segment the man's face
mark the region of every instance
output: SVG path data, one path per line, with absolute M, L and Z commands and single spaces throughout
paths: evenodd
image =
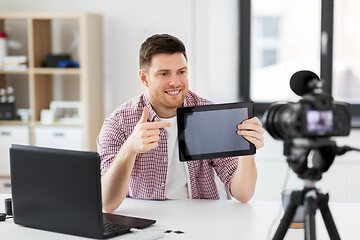
M 148 97 L 154 109 L 160 117 L 171 117 L 176 115 L 176 108 L 182 106 L 184 100 L 188 92 L 188 76 L 187 61 L 182 53 L 169 54 L 163 53 L 161 54 L 157 54 L 152 57 L 151 63 L 147 70 L 140 70 L 140 77 L 143 83 L 148 89 Z

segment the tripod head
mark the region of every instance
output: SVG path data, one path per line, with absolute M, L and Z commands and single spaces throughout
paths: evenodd
M 359 150 L 348 146 L 338 147 L 335 141 L 333 141 L 328 138 L 303 138 L 301 139 L 295 139 L 284 141 L 284 154 L 287 158 L 287 161 L 291 169 L 296 173 L 299 178 L 309 180 L 318 181 L 322 178 L 322 174 L 328 170 L 334 161 L 334 160 L 337 155 L 341 155 L 351 150 Z
M 322 178 L 322 174 L 328 170 L 332 164 L 334 160 L 336 153 L 337 146 L 335 142 L 330 140 L 327 138 L 320 139 L 295 139 L 284 142 L 284 155 L 287 157 L 287 161 L 291 169 L 297 174 L 299 178 L 318 181 Z

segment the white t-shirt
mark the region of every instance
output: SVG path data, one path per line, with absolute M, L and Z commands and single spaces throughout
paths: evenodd
M 177 121 L 176 117 L 165 119 L 161 118 L 162 121 L 171 122 L 171 127 L 164 128 L 167 134 L 168 156 L 168 165 L 167 176 L 165 186 L 165 199 L 185 199 L 189 198 L 188 185 L 188 175 L 186 166 L 184 162 L 180 162 L 179 159 L 178 141 L 177 134 Z

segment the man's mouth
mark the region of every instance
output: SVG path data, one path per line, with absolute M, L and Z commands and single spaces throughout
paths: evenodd
M 166 91 L 164 92 L 167 93 L 169 95 L 174 96 L 178 95 L 180 93 L 181 89 L 180 90 Z

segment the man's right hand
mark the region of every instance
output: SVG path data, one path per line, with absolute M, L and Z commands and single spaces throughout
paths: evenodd
M 103 211 L 110 213 L 114 211 L 122 202 L 125 198 L 127 193 L 131 174 L 137 154 L 146 152 L 157 147 L 159 139 L 160 128 L 169 127 L 172 125 L 168 122 L 148 122 L 149 111 L 145 106 L 142 115 L 139 121 L 131 134 L 124 143 L 113 160 L 109 168 L 103 176 L 101 182 L 102 190 Z
M 160 138 L 159 133 L 160 135 L 160 128 L 171 127 L 171 122 L 148 122 L 147 120 L 149 115 L 149 111 L 147 107 L 144 107 L 142 115 L 139 121 L 135 127 L 132 133 L 126 141 L 126 145 L 128 146 L 128 150 L 134 154 L 143 153 L 155 148 L 158 146 L 158 142 Z

